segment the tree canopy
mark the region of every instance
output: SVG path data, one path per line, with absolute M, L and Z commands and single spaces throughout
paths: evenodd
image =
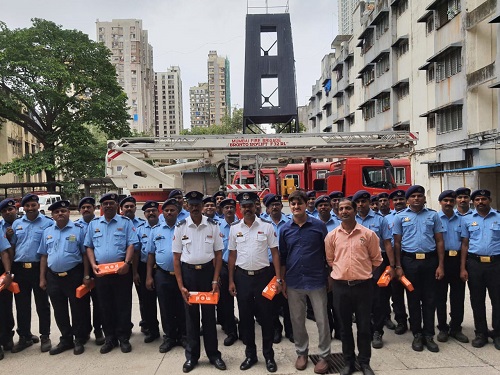
M 111 52 L 103 44 L 92 41 L 87 35 L 77 30 L 68 30 L 50 21 L 34 18 L 31 27 L 11 30 L 4 24 L 0 22 L 0 117 L 19 125 L 36 137 L 43 146 L 43 150 L 0 166 L 0 175 L 11 172 L 21 176 L 25 173 L 34 174 L 45 170 L 48 182 L 55 181 L 57 175 L 64 181 L 87 177 L 99 177 L 103 175 L 104 167 L 105 144 L 98 140 L 97 133 L 102 133 L 104 138 L 118 138 L 130 135 L 125 94 L 117 82 L 115 68 L 109 60 Z

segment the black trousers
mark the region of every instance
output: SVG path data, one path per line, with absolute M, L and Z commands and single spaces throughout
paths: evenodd
M 489 263 L 482 263 L 478 260 L 469 258 L 467 261 L 468 283 L 470 294 L 471 306 L 473 311 L 473 315 L 476 334 L 487 335 L 488 331 L 485 302 L 486 298 L 486 291 L 488 291 L 492 307 L 492 326 L 496 337 L 500 336 L 500 261 Z
M 403 253 L 401 257 L 402 266 L 406 277 L 413 285 L 414 291 L 407 293 L 410 327 L 413 334 L 422 334 L 425 336 L 434 336 L 435 332 L 434 328 L 435 322 L 436 298 L 437 280 L 436 282 L 435 274 L 438 264 L 437 253 L 427 253 L 425 259 L 416 259 Z
M 255 338 L 255 316 L 260 323 L 262 331 L 262 348 L 264 359 L 274 359 L 273 342 L 274 331 L 273 316 L 273 301 L 262 296 L 262 291 L 272 279 L 274 274 L 270 266 L 265 271 L 256 275 L 247 275 L 241 268 L 237 267 L 235 273 L 235 281 L 237 292 L 237 298 L 240 317 L 239 327 L 246 346 L 245 353 L 246 357 L 253 358 L 257 357 Z
M 3 290 L 0 294 L 0 345 L 4 345 L 9 343 L 12 339 L 14 334 L 13 328 L 15 323 L 13 313 L 13 293 L 7 290 Z M 3 265 L 0 260 L 0 275 L 5 272 Z
M 198 361 L 200 357 L 200 309 L 203 328 L 203 337 L 206 355 L 211 361 L 221 357 L 221 353 L 218 351 L 218 347 L 215 312 L 215 305 L 203 304 L 193 304 L 191 305 L 185 304 L 187 341 L 188 341 L 185 351 L 186 360 Z M 211 282 L 213 281 L 214 271 L 213 262 L 209 262 L 201 269 L 197 269 L 191 268 L 187 263 L 182 263 L 182 275 L 185 288 L 189 291 L 196 291 L 207 292 L 212 290 Z
M 397 323 L 407 325 L 408 315 L 406 311 L 405 298 L 404 299 L 405 289 L 404 285 L 397 279 L 393 279 L 390 284 L 392 303 L 392 307 L 394 312 L 394 316 Z
M 219 302 L 217 306 L 217 321 L 222 325 L 224 332 L 228 335 L 233 334 L 237 334 L 237 328 L 234 315 L 234 298 L 229 292 L 229 281 L 227 263 L 223 262 L 223 265 L 220 274 L 220 295 Z
M 293 331 L 290 316 L 289 306 L 288 303 L 288 299 L 286 298 L 280 293 L 273 298 L 273 316 L 274 314 L 273 322 L 273 326 L 275 331 L 282 332 L 284 327 L 285 336 L 293 335 Z M 274 266 L 271 262 L 270 266 L 272 273 L 273 277 L 275 277 Z M 283 324 L 281 324 L 279 317 L 281 312 L 283 319 Z M 260 318 L 258 321 L 260 322 Z
M 451 257 L 446 255 L 444 261 L 445 274 L 443 279 L 437 281 L 436 299 L 437 325 L 439 331 L 451 332 L 453 333 L 462 331 L 462 324 L 464 317 L 465 284 L 460 277 L 460 251 L 457 256 Z M 450 313 L 451 320 L 448 326 L 447 322 L 447 311 L 448 289 L 449 287 Z
M 382 253 L 383 260 L 381 264 L 373 273 L 374 293 L 374 297 L 372 313 L 373 325 L 373 332 L 380 332 L 383 336 L 385 321 L 391 312 L 390 305 L 390 301 L 392 290 L 390 283 L 388 287 L 378 287 L 377 282 L 384 271 L 389 264 L 388 258 L 385 252 Z
M 54 312 L 55 321 L 61 333 L 60 341 L 64 343 L 69 343 L 73 342 L 73 337 L 84 342 L 91 329 L 90 317 L 89 294 L 87 294 L 81 298 L 77 298 L 75 294 L 75 289 L 82 284 L 83 276 L 83 265 L 80 265 L 68 271 L 66 276 L 62 277 L 55 274 L 49 269 L 47 272 L 47 290 Z M 68 303 L 71 310 L 71 321 L 68 307 Z
M 140 305 L 141 319 L 145 328 L 149 330 L 151 334 L 159 333 L 159 323 L 157 317 L 157 294 L 156 290 L 149 291 L 146 287 L 147 264 L 143 262 L 139 262 L 138 267 L 138 272 L 140 280 L 140 285 L 135 287 L 138 288 L 138 293 Z
M 343 356 L 346 363 L 354 363 L 355 359 L 355 349 L 354 338 L 352 328 L 352 315 L 355 314 L 357 329 L 357 344 L 359 353 L 358 358 L 360 364 L 369 364 L 371 356 L 371 312 L 373 300 L 373 292 L 374 286 L 372 280 L 370 279 L 351 287 L 342 281 L 334 280 L 332 289 L 333 297 L 333 305 L 340 322 L 340 330 Z
M 131 335 L 131 326 L 132 294 L 132 272 L 130 269 L 127 274 L 123 275 L 114 274 L 95 278 L 96 289 L 101 308 L 101 312 L 102 326 L 106 341 L 110 341 L 118 339 L 123 340 L 129 339 Z
M 15 280 L 19 285 L 20 293 L 15 294 L 15 298 L 17 314 L 17 332 L 20 337 L 30 338 L 32 334 L 31 329 L 31 293 L 33 292 L 35 301 L 37 314 L 39 318 L 39 331 L 41 335 L 50 335 L 50 331 L 51 317 L 49 300 L 47 292 L 40 288 L 40 262 L 31 263 L 31 268 L 24 268 L 23 264 L 15 262 L 12 267 L 12 272 L 15 276 Z
M 162 326 L 166 339 L 170 339 L 176 341 L 186 337 L 186 323 L 184 306 L 184 302 L 177 283 L 175 276 L 157 266 L 154 276 L 156 293 L 157 293 L 160 310 L 161 320 Z

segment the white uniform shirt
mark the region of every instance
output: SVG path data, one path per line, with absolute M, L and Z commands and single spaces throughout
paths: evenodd
M 218 224 L 213 220 L 203 216 L 200 225 L 196 226 L 193 222 L 190 216 L 176 225 L 172 246 L 173 253 L 181 253 L 181 261 L 193 265 L 205 264 L 213 259 L 215 251 L 221 251 L 224 247 Z
M 230 228 L 228 250 L 237 252 L 236 266 L 248 271 L 256 271 L 269 266 L 268 248 L 278 247 L 278 240 L 274 228 L 272 224 L 257 217 L 250 228 L 241 220 L 233 224 Z

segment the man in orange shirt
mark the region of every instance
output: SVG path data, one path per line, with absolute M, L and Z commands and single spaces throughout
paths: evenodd
M 374 285 L 372 281 L 372 273 L 382 262 L 378 237 L 373 231 L 357 223 L 355 218 L 357 210 L 357 204 L 346 199 L 342 199 L 339 204 L 339 214 L 342 224 L 329 233 L 325 239 L 325 249 L 327 262 L 332 267 L 331 278 L 334 308 L 340 319 L 342 348 L 345 366 L 341 371 L 340 375 L 349 375 L 354 372 L 355 350 L 352 328 L 352 314 L 355 314 L 357 327 L 358 359 L 364 375 L 373 375 L 374 373 L 370 366 L 371 350 L 371 332 L 370 319 Z

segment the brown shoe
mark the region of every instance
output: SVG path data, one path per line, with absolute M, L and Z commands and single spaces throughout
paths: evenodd
M 295 365 L 295 367 L 296 369 L 301 371 L 306 369 L 308 361 L 308 356 L 306 355 L 299 355 L 297 358 Z
M 321 358 L 316 364 L 314 368 L 314 372 L 317 374 L 326 374 L 329 369 L 329 365 L 326 359 L 325 358 Z

